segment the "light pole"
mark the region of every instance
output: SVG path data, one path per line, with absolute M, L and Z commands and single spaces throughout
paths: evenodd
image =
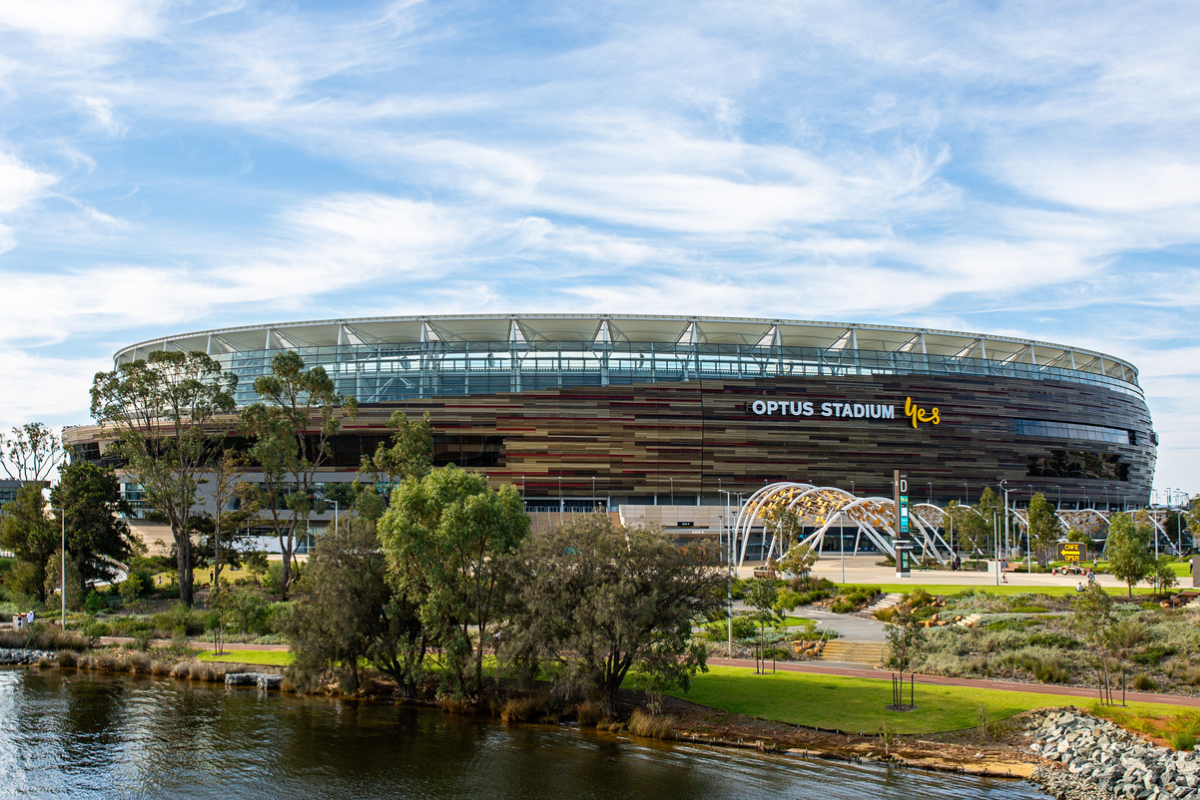
M 1004 547 L 1006 551 L 1009 546 L 1009 528 L 1008 505 L 1008 495 L 1009 491 L 1006 486 L 1006 479 L 1001 481 L 999 485 L 1004 495 Z
M 596 476 L 594 475 L 592 476 L 593 494 L 593 508 L 596 503 Z
M 851 486 L 851 494 L 856 496 L 855 487 L 855 482 L 854 480 L 850 480 Z
M 560 513 L 563 513 L 565 510 L 565 502 L 562 491 L 562 478 L 561 473 L 558 477 L 558 491 L 560 498 Z
M 673 479 L 673 476 L 669 476 L 670 486 L 670 496 L 671 504 L 673 507 L 674 503 Z
M 733 546 L 733 530 L 729 524 L 730 508 L 730 502 L 734 493 L 728 490 L 718 490 L 726 496 L 726 506 L 725 517 L 727 533 L 727 542 L 728 548 L 725 553 L 727 562 L 727 607 L 728 633 L 727 654 L 732 657 L 732 621 L 733 617 L 732 606 L 732 576 Z M 739 495 L 739 509 L 741 495 Z
M 65 509 L 59 508 L 52 508 L 53 511 L 57 511 L 60 515 L 61 529 L 61 544 L 60 551 L 61 555 L 60 574 L 60 588 L 61 610 L 60 624 L 65 631 L 66 625 L 65 602 Z
M 962 483 L 964 487 L 964 506 L 969 506 L 969 486 L 967 482 Z
M 928 503 L 932 506 L 932 482 L 927 482 L 928 490 Z

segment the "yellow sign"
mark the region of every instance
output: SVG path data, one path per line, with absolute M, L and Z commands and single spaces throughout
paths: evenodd
M 1064 561 L 1071 562 L 1080 562 L 1083 545 L 1080 543 L 1067 543 L 1062 546 L 1062 555 Z
M 939 412 L 939 408 L 933 407 L 929 412 L 913 404 L 911 397 L 907 397 L 905 405 L 905 412 L 910 418 L 912 422 L 912 426 L 916 429 L 918 422 L 930 423 L 936 425 L 940 423 Z

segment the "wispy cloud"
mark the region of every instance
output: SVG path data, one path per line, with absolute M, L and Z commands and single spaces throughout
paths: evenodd
M 23 298 L 0 323 L 0 357 L 20 363 L 35 386 L 39 363 L 76 377 L 119 343 L 186 328 L 289 317 L 434 311 L 638 311 L 839 318 L 1003 332 L 1109 350 L 1138 362 L 1164 443 L 1160 465 L 1164 482 L 1200 486 L 1200 469 L 1187 459 L 1200 388 L 1195 362 L 1200 281 L 1200 84 L 1200 22 L 1186 5 L 1152 3 L 764 3 L 571 3 L 522 10 L 476 4 L 411 2 L 288 6 L 250 0 L 206 3 L 53 0 L 0 7 L 0 265 L 7 289 Z M 86 386 L 46 385 L 42 390 L 86 402 Z M 24 414 L 22 405 L 0 387 L 0 416 Z

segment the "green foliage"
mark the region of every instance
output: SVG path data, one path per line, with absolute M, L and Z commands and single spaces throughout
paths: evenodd
M 126 522 L 119 515 L 129 513 L 128 505 L 121 499 L 119 482 L 114 470 L 83 461 L 78 461 L 61 468 L 59 482 L 50 492 L 51 505 L 65 510 L 68 559 L 76 564 L 78 588 L 82 592 L 84 586 L 111 581 L 118 572 L 114 561 L 127 562 L 140 545 L 133 537 Z
M 1119 512 L 1112 517 L 1105 551 L 1111 574 L 1127 584 L 1129 594 L 1132 598 L 1132 586 L 1153 574 L 1155 568 L 1154 561 L 1148 549 L 1152 530 L 1148 524 L 1136 524 L 1131 515 Z
M 1052 632 L 1041 632 L 1032 634 L 1028 640 L 1030 645 L 1056 649 L 1075 649 L 1081 646 L 1079 641 L 1063 634 Z
M 221 595 L 219 609 L 222 615 L 235 630 L 245 635 L 261 630 L 267 618 L 268 600 L 260 589 L 248 585 L 240 585 Z
M 1087 533 L 1076 527 L 1072 526 L 1067 531 L 1066 536 L 1066 540 L 1073 543 L 1090 544 L 1092 543 L 1091 537 Z
M 416 689 L 426 649 L 426 634 L 413 606 L 400 607 L 387 580 L 385 555 L 381 552 L 374 528 L 369 522 L 351 518 L 336 534 L 320 538 L 314 551 L 304 581 L 305 598 L 285 612 L 277 608 L 291 640 L 294 657 L 290 674 L 301 687 L 314 687 L 332 675 L 346 691 L 356 691 L 360 681 L 360 663 L 366 658 L 393 677 L 410 694 Z
M 616 693 L 632 668 L 649 677 L 657 692 L 673 686 L 686 691 L 695 672 L 705 670 L 706 651 L 691 640 L 692 620 L 706 618 L 721 605 L 725 577 L 711 546 L 677 547 L 657 529 L 616 527 L 605 513 L 578 518 L 563 526 L 529 536 L 516 556 L 511 618 L 501 637 L 504 659 L 520 663 L 547 662 L 560 665 L 555 680 L 567 685 L 590 684 L 596 688 L 610 711 Z M 738 617 L 734 624 L 741 627 L 749 617 Z
M 1130 656 L 1130 660 L 1135 663 L 1147 666 L 1151 666 L 1159 664 L 1165 658 L 1178 653 L 1178 649 L 1172 646 L 1160 645 L 1154 645 L 1146 648 L 1143 652 Z
M 1062 535 L 1061 523 L 1053 507 L 1041 492 L 1034 494 L 1030 501 L 1027 514 L 1029 539 L 1033 549 L 1037 554 L 1039 566 L 1046 566 L 1046 550 L 1055 544 Z
M 123 603 L 127 606 L 132 605 L 142 594 L 146 587 L 142 577 L 137 572 L 131 572 L 119 585 L 119 593 Z
M 94 615 L 107 608 L 107 602 L 104 596 L 95 589 L 92 589 L 87 596 L 84 605 L 85 610 L 90 614 Z
M 355 510 L 367 519 L 377 520 L 386 509 L 393 487 L 409 478 L 422 479 L 432 467 L 434 448 L 431 418 L 428 412 L 419 420 L 412 419 L 401 409 L 391 415 L 388 424 L 394 431 L 390 445 L 380 444 L 374 454 L 362 456 L 358 476 L 368 478 L 371 485 L 356 484 Z
M 1152 568 L 1150 576 L 1156 593 L 1165 591 L 1178 585 L 1178 578 L 1172 566 L 1173 559 L 1166 555 L 1160 555 L 1157 560 L 1152 562 Z
M 830 609 L 833 613 L 851 613 L 870 604 L 879 593 L 878 587 L 855 586 L 847 594 L 840 596 L 831 604 Z
M 809 545 L 795 545 L 790 547 L 786 554 L 778 563 L 779 570 L 784 572 L 791 573 L 805 580 L 818 559 L 818 551 Z
M 393 492 L 391 506 L 379 522 L 379 536 L 388 560 L 390 580 L 398 600 L 417 609 L 422 624 L 438 642 L 449 669 L 452 692 L 478 695 L 483 681 L 483 643 L 489 641 L 511 580 L 511 557 L 528 532 L 530 523 L 520 496 L 510 484 L 497 491 L 488 488 L 486 477 L 451 467 L 433 470 L 421 479 L 411 478 Z
M 220 364 L 203 352 L 153 351 L 145 359 L 119 364 L 114 371 L 96 373 L 91 392 L 91 414 L 96 420 L 118 436 L 110 449 L 124 460 L 123 469 L 143 487 L 147 505 L 169 524 L 176 549 L 180 599 L 190 606 L 193 601 L 192 517 L 196 507 L 198 490 L 221 434 L 214 435 L 216 416 L 234 411 L 233 393 L 238 379 L 231 373 L 222 373 Z
M 357 401 L 338 394 L 334 383 L 321 365 L 306 370 L 302 357 L 294 351 L 284 351 L 273 356 L 270 372 L 257 378 L 254 384 L 255 392 L 264 399 L 243 409 L 242 425 L 256 437 L 249 456 L 260 466 L 261 482 L 256 486 L 259 504 L 268 511 L 266 518 L 279 540 L 282 553 L 280 595 L 285 600 L 294 578 L 292 573 L 297 537 L 305 529 L 312 514 L 325 512 L 327 503 L 316 498 L 315 485 L 319 469 L 330 459 L 330 440 L 340 429 L 344 418 L 353 419 L 357 414 Z
M 64 583 L 59 577 L 64 567 L 61 550 L 49 556 L 45 571 L 45 590 L 47 597 L 58 593 L 62 587 L 65 591 L 65 606 L 71 610 L 82 610 L 84 597 L 83 593 L 84 587 L 80 577 L 79 567 L 69 553 L 65 561 L 66 579 Z
M 13 501 L 4 504 L 4 513 L 0 521 L 0 548 L 13 551 L 18 562 L 11 572 L 7 584 L 19 595 L 30 598 L 41 604 L 46 602 L 46 576 L 45 569 L 48 559 L 59 549 L 61 534 L 60 523 L 46 516 L 41 485 L 30 483 L 19 488 Z

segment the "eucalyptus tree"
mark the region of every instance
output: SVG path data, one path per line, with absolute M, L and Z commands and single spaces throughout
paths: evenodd
M 48 480 L 55 467 L 62 461 L 65 453 L 60 437 L 50 428 L 39 422 L 31 422 L 21 426 L 13 426 L 10 437 L 0 433 L 0 466 L 11 479 L 25 483 L 29 482 L 42 483 Z
M 96 582 L 111 582 L 117 575 L 119 570 L 142 546 L 134 538 L 123 516 L 129 513 L 128 504 L 121 498 L 119 481 L 113 469 L 86 462 L 80 461 L 61 468 L 59 481 L 50 491 L 50 504 L 64 511 L 67 555 L 76 566 L 80 596 L 86 595 L 85 587 Z
M 218 418 L 235 410 L 236 376 L 222 371 L 220 364 L 203 352 L 153 351 L 146 358 L 120 364 L 113 371 L 96 373 L 91 391 L 91 413 L 98 423 L 107 428 L 115 438 L 109 449 L 121 458 L 125 472 L 142 486 L 147 506 L 170 527 L 176 553 L 180 599 L 190 606 L 193 602 L 193 550 L 191 536 L 198 503 L 197 492 L 229 427 Z
M 330 441 L 340 431 L 343 419 L 357 416 L 357 401 L 339 394 L 332 380 L 321 365 L 306 370 L 302 357 L 292 350 L 274 355 L 270 372 L 255 379 L 254 390 L 262 400 L 243 409 L 243 426 L 256 438 L 249 454 L 262 470 L 261 504 L 269 513 L 269 523 L 278 539 L 283 560 L 282 594 L 285 599 L 296 574 L 293 568 L 298 534 L 306 531 L 311 515 L 325 511 L 325 501 L 317 497 L 319 472 L 331 457 Z
M 412 419 L 402 410 L 396 410 L 389 419 L 388 425 L 393 431 L 390 443 L 379 445 L 373 454 L 362 456 L 355 486 L 357 491 L 354 503 L 356 511 L 369 519 L 377 520 L 386 509 L 391 492 L 399 483 L 408 478 L 422 479 L 433 466 L 434 445 L 431 418 L 427 411 L 421 419 Z M 365 477 L 368 483 L 358 482 Z

